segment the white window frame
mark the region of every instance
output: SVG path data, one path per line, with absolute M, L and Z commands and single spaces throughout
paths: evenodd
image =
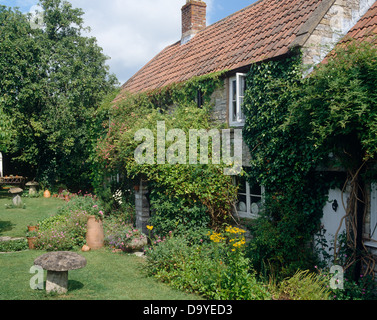
M 261 199 L 261 206 L 263 206 L 265 195 L 264 197 L 265 191 L 265 190 L 264 186 L 261 186 L 261 194 L 252 194 L 251 191 L 250 185 L 246 180 L 246 194 L 244 193 L 237 193 L 240 195 L 245 195 L 246 197 L 246 211 L 241 211 L 237 210 L 237 215 L 238 213 L 239 218 L 250 219 L 255 219 L 259 217 L 259 212 L 261 208 L 259 206 L 258 208 L 258 212 L 253 212 L 253 204 L 255 204 L 251 202 L 251 197 L 257 197 Z
M 244 115 L 242 111 L 242 102 L 244 98 L 244 93 L 246 92 L 241 92 L 241 84 L 242 78 L 246 78 L 246 74 L 242 73 L 236 73 L 236 75 L 235 76 L 230 78 L 229 81 L 229 104 L 228 108 L 229 112 L 229 125 L 232 126 L 243 126 L 245 123 Z M 238 119 L 233 119 L 233 106 L 234 98 L 233 94 L 234 90 L 233 91 L 234 82 L 236 86 L 236 118 Z

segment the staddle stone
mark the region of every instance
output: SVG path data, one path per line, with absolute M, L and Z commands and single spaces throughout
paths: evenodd
M 86 266 L 86 259 L 77 253 L 71 252 L 60 251 L 58 252 L 51 252 L 43 255 L 34 260 L 34 264 L 41 267 L 47 271 L 46 288 L 47 293 L 54 292 L 61 294 L 67 292 L 68 286 L 68 271 L 73 270 L 80 269 Z
M 49 293 L 54 292 L 59 294 L 63 294 L 67 293 L 68 289 L 68 271 L 57 272 L 48 270 L 50 271 L 47 271 L 46 288 L 46 292 Z

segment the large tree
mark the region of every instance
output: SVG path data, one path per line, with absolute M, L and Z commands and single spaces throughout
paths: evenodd
M 36 29 L 35 17 L 23 15 L 19 11 L 0 6 L 0 71 L 2 75 L 0 79 L 0 108 L 3 112 L 3 116 L 12 119 L 11 138 L 7 144 L 8 150 L 19 164 L 24 164 L 23 168 L 28 168 L 28 174 L 50 184 L 59 183 L 76 186 L 88 183 L 89 167 L 88 159 L 91 152 L 91 138 L 93 138 L 93 118 L 105 95 L 112 91 L 117 82 L 115 76 L 109 74 L 109 69 L 106 63 L 107 58 L 98 45 L 95 38 L 84 36 L 83 11 L 72 7 L 69 2 L 60 0 L 41 0 L 39 4 L 41 8 L 42 24 Z

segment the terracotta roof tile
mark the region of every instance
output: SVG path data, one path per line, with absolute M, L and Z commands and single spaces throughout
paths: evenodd
M 167 47 L 148 63 L 124 84 L 121 89 L 136 92 L 158 88 L 172 83 L 185 81 L 193 77 L 224 70 L 233 70 L 267 58 L 273 58 L 287 53 L 301 27 L 318 8 L 323 0 L 261 0 L 209 26 L 200 32 L 186 44 L 182 45 L 178 42 Z

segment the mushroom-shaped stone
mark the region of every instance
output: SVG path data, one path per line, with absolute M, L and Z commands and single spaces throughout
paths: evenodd
M 30 187 L 29 192 L 30 195 L 35 195 L 37 192 L 37 187 L 39 184 L 39 183 L 34 181 L 30 181 L 25 184 L 26 186 Z
M 13 203 L 16 207 L 20 207 L 22 204 L 21 196 L 20 195 L 23 191 L 23 189 L 17 187 L 15 188 L 11 188 L 8 192 L 12 194 L 13 195 L 13 199 L 12 201 Z
M 46 288 L 47 293 L 54 292 L 61 294 L 65 294 L 68 290 L 68 271 L 71 270 L 81 269 L 81 268 L 85 267 L 87 262 L 85 258 L 78 254 L 73 252 L 60 251 L 58 252 L 53 252 L 47 253 L 39 257 L 34 261 L 34 265 L 42 267 L 45 270 L 47 270 Z

